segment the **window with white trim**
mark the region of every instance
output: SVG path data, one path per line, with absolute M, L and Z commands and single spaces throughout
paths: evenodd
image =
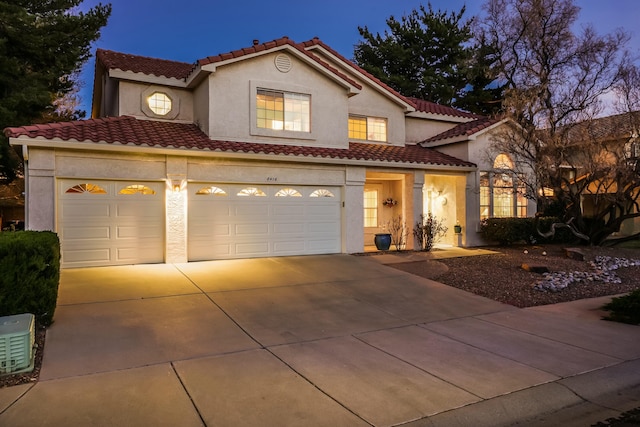
M 378 189 L 370 189 L 364 188 L 364 227 L 378 227 Z
M 514 165 L 510 157 L 505 154 L 500 154 L 496 157 L 492 170 L 480 172 L 480 219 L 490 218 L 523 217 L 527 217 L 527 200 L 525 196 L 526 190 L 523 184 L 523 177 L 513 171 Z
M 387 119 L 384 118 L 350 115 L 348 121 L 349 139 L 353 139 L 373 141 L 383 142 L 387 142 Z
M 310 111 L 311 99 L 310 95 L 297 93 L 262 89 L 258 88 L 256 96 L 256 126 L 263 129 L 278 130 L 301 132 L 310 132 Z

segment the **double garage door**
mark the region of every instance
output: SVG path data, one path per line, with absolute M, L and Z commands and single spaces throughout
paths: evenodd
M 189 261 L 292 255 L 337 253 L 341 252 L 341 193 L 339 187 L 323 187 L 190 183 L 187 190 L 188 204 L 188 257 Z M 58 181 L 58 230 L 62 245 L 62 261 L 64 267 L 98 266 L 164 262 L 165 244 L 165 182 L 137 182 L 65 179 Z
M 301 186 L 189 183 L 188 254 L 190 261 L 219 259 L 311 254 L 339 253 L 341 249 L 341 193 L 339 187 L 313 187 Z

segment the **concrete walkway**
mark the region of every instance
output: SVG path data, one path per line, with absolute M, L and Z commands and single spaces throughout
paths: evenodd
M 0 389 L 0 426 L 395 426 L 458 426 L 543 425 L 586 426 L 640 405 L 640 327 L 602 321 L 597 308 L 609 298 L 527 309 L 517 309 L 387 267 L 377 257 L 337 255 L 204 262 L 174 265 L 144 265 L 63 270 L 55 322 L 48 332 L 42 371 L 39 383 Z

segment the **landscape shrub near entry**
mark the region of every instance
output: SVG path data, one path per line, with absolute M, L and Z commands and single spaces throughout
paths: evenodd
M 56 233 L 45 231 L 20 231 L 18 232 L 0 232 L 0 316 L 6 316 L 27 313 L 33 313 L 41 326 L 51 325 L 56 305 L 60 271 L 60 243 Z
M 510 245 L 516 243 L 536 244 L 537 243 L 571 243 L 578 239 L 566 228 L 561 228 L 557 229 L 554 236 L 550 238 L 546 238 L 540 235 L 538 231 L 545 233 L 549 231 L 554 223 L 560 222 L 558 218 L 552 217 L 541 217 L 537 218 L 489 218 L 482 220 L 480 232 L 484 240 L 492 242 L 496 242 L 502 245 Z

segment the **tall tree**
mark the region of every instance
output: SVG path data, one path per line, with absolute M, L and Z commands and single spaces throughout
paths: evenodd
M 90 58 L 90 44 L 99 38 L 101 28 L 105 26 L 111 11 L 111 5 L 100 4 L 84 13 L 77 10 L 83 0 L 13 0 L 0 2 L 0 130 L 8 126 L 19 126 L 29 124 L 47 114 L 52 114 L 55 109 L 54 101 L 72 91 L 76 83 L 77 73 L 83 64 Z M 18 166 L 18 160 L 4 135 L 0 135 L 0 182 L 11 182 L 15 177 Z
M 486 61 L 491 51 L 490 47 L 483 45 L 481 49 L 472 47 L 472 29 L 473 19 L 462 19 L 467 8 L 463 7 L 458 12 L 434 11 L 430 2 L 427 7 L 421 6 L 399 20 L 392 16 L 386 20 L 388 28 L 383 35 L 371 33 L 367 27 L 357 27 L 363 39 L 354 47 L 354 61 L 360 66 L 403 95 L 415 97 L 446 105 L 459 105 L 471 111 L 485 113 L 494 109 L 495 103 L 486 102 L 495 100 L 496 93 L 483 90 L 494 80 Z M 474 94 L 464 101 L 465 97 L 472 92 Z
M 545 210 L 551 202 L 557 205 L 565 223 L 571 225 L 575 232 L 589 237 L 591 243 L 598 244 L 619 228 L 623 221 L 638 215 L 628 208 L 635 203 L 640 185 L 637 174 L 628 169 L 619 135 L 612 137 L 602 134 L 604 122 L 596 117 L 603 112 L 602 96 L 614 88 L 620 77 L 620 67 L 624 60 L 628 36 L 623 30 L 599 36 L 591 26 L 585 26 L 581 32 L 573 32 L 580 11 L 573 0 L 488 0 L 484 7 L 486 14 L 481 23 L 481 35 L 497 49 L 496 66 L 506 86 L 504 108 L 507 115 L 516 125 L 497 137 L 492 148 L 493 154 L 506 153 L 513 159 L 531 198 L 538 198 L 540 211 Z M 554 192 L 552 198 L 538 197 L 544 187 L 548 193 Z M 593 199 L 588 213 L 583 206 L 586 199 Z

